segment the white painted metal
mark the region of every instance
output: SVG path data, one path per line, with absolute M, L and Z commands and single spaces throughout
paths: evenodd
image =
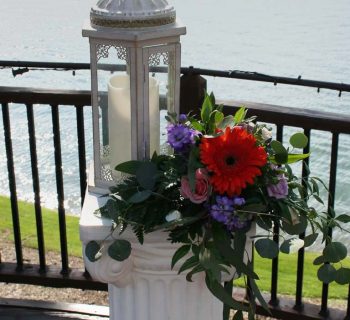
M 102 55 L 109 46 L 121 48 L 125 48 L 127 57 L 128 70 L 130 74 L 130 91 L 131 125 L 133 129 L 131 133 L 131 159 L 142 159 L 150 157 L 150 135 L 148 87 L 149 65 L 149 56 L 153 53 L 162 53 L 166 52 L 171 53 L 174 57 L 169 60 L 169 84 L 171 87 L 168 93 L 173 96 L 175 111 L 178 111 L 181 52 L 180 51 L 180 36 L 186 33 L 186 29 L 181 23 L 177 22 L 159 27 L 138 28 L 134 29 L 112 28 L 97 26 L 92 26 L 88 21 L 84 26 L 82 34 L 90 39 L 92 102 L 93 116 L 94 174 L 94 181 L 89 183 L 89 190 L 97 192 L 107 193 L 109 187 L 115 184 L 115 182 L 106 180 L 102 173 L 103 164 L 101 160 L 101 151 L 102 149 L 100 135 L 101 130 L 99 122 L 100 113 L 99 111 L 98 92 L 103 88 L 98 88 L 98 73 L 97 75 L 99 55 L 98 49 L 102 46 L 108 46 L 102 48 Z M 107 5 L 107 1 L 99 4 Z M 156 1 L 158 6 L 162 4 Z

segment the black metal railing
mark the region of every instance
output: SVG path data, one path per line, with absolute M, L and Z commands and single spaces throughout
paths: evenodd
M 90 108 L 90 91 L 55 90 L 23 88 L 0 87 L 0 101 L 2 113 L 7 162 L 8 177 L 13 224 L 13 229 L 16 257 L 16 264 L 4 261 L 0 264 L 0 282 L 25 283 L 48 286 L 79 288 L 83 289 L 106 290 L 106 285 L 92 280 L 83 269 L 70 269 L 67 242 L 64 200 L 65 200 L 62 168 L 62 155 L 59 114 L 61 106 L 69 106 L 75 108 L 79 163 L 81 204 L 83 203 L 86 186 L 86 168 L 85 129 L 84 108 Z M 52 119 L 57 196 L 57 201 L 61 254 L 61 268 L 47 265 L 40 196 L 40 183 L 38 169 L 38 159 L 35 135 L 34 110 L 39 105 L 50 105 Z M 23 105 L 23 112 L 27 111 L 28 129 L 33 187 L 39 261 L 39 265 L 29 265 L 24 262 L 22 252 L 21 228 L 19 215 L 12 141 L 11 136 L 10 109 L 13 103 Z M 310 138 L 315 130 L 330 132 L 332 137 L 330 168 L 328 209 L 329 213 L 335 205 L 334 198 L 336 187 L 336 175 L 338 159 L 339 134 L 350 135 L 350 117 L 331 113 L 312 111 L 273 105 L 244 102 L 250 113 L 259 117 L 259 121 L 275 124 L 277 129 L 277 139 L 282 140 L 284 127 L 291 126 L 303 129 L 305 134 Z M 303 298 L 304 250 L 298 252 L 296 291 L 294 300 L 286 300 L 281 298 L 278 293 L 278 284 L 279 258 L 273 259 L 270 296 L 266 298 L 270 302 L 271 312 L 275 317 L 294 319 L 300 318 L 307 319 L 318 319 L 327 315 L 333 319 L 350 319 L 350 286 L 347 310 L 329 312 L 328 301 L 328 285 L 323 285 L 321 306 L 304 303 Z M 306 80 L 266 76 L 251 73 L 231 72 L 227 77 L 249 80 L 274 82 L 282 80 L 286 83 L 293 85 L 302 85 L 339 91 L 339 92 L 350 91 L 350 85 L 321 82 L 305 83 Z M 5 64 L 0 62 L 0 66 L 44 68 L 63 68 L 62 64 L 49 64 L 9 63 Z M 200 74 L 220 76 L 221 70 L 217 72 L 193 68 L 183 68 L 183 73 L 187 75 Z M 231 113 L 243 103 L 240 101 L 224 101 L 224 112 Z M 64 64 L 67 70 L 82 68 L 89 68 L 88 64 L 70 65 Z M 274 240 L 279 241 L 279 229 L 276 225 Z M 306 162 L 302 169 L 303 176 L 307 178 Z M 264 309 L 258 308 L 258 313 L 265 314 Z M 310 145 L 303 151 L 308 152 Z M 333 230 L 329 230 L 330 236 Z M 306 235 L 300 235 L 301 239 Z

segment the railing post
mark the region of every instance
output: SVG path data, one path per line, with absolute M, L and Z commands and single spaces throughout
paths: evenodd
M 16 180 L 15 175 L 13 154 L 11 132 L 10 118 L 8 104 L 4 103 L 2 106 L 2 113 L 3 123 L 5 142 L 7 161 L 8 174 L 10 195 L 11 206 L 12 212 L 12 219 L 14 236 L 17 266 L 17 270 L 22 270 L 23 266 L 23 260 L 22 245 L 20 225 L 19 212 L 17 199 Z
M 181 76 L 180 81 L 180 113 L 186 114 L 191 111 L 197 112 L 204 100 L 207 87 L 207 83 L 206 79 L 197 74 L 194 74 L 192 71 L 193 67 L 190 67 L 188 73 Z

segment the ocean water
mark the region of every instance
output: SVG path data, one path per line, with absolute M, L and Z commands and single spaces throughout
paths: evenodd
M 350 83 L 350 2 L 346 0 L 216 0 L 173 0 L 179 18 L 187 27 L 187 35 L 182 38 L 182 65 L 213 69 L 254 71 L 267 74 L 346 83 Z M 14 0 L 1 3 L 0 20 L 0 60 L 58 61 L 71 62 L 89 62 L 88 40 L 81 37 L 81 28 L 84 20 L 88 19 L 90 7 L 97 0 L 62 0 L 58 1 L 30 0 Z M 326 90 L 317 93 L 316 89 L 257 83 L 230 79 L 208 78 L 208 91 L 214 91 L 218 98 L 253 101 L 350 115 L 350 94 L 345 93 L 339 98 L 337 92 Z M 65 189 L 65 202 L 67 213 L 80 214 L 77 144 L 74 109 L 64 106 L 60 111 L 63 166 Z M 35 109 L 36 132 L 43 206 L 53 208 L 57 207 L 50 108 L 38 105 Z M 33 197 L 25 106 L 10 105 L 18 197 L 33 202 Z M 32 71 L 14 79 L 10 69 L 0 69 L 0 86 L 24 86 L 63 89 L 90 89 L 89 71 L 78 71 L 74 77 L 71 72 L 45 71 Z M 336 210 L 339 214 L 349 213 L 350 201 L 350 163 L 349 158 L 350 138 L 341 135 L 337 179 Z M 329 160 L 330 134 L 317 131 L 312 133 L 312 144 L 311 171 L 326 181 L 329 179 Z M 4 140 L 2 132 L 0 138 L 0 194 L 9 195 Z M 92 159 L 92 147 L 91 116 L 88 108 L 85 112 L 86 126 L 87 158 Z M 340 240 L 350 244 L 350 236 L 345 233 L 334 235 Z M 4 131 L 0 114 L 0 132 Z

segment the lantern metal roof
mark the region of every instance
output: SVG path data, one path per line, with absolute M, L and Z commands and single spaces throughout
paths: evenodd
M 152 27 L 170 24 L 176 22 L 176 12 L 173 6 L 168 4 L 167 0 L 99 0 L 97 4 L 91 8 L 90 16 L 91 26 L 98 26 L 116 28 L 139 28 Z

